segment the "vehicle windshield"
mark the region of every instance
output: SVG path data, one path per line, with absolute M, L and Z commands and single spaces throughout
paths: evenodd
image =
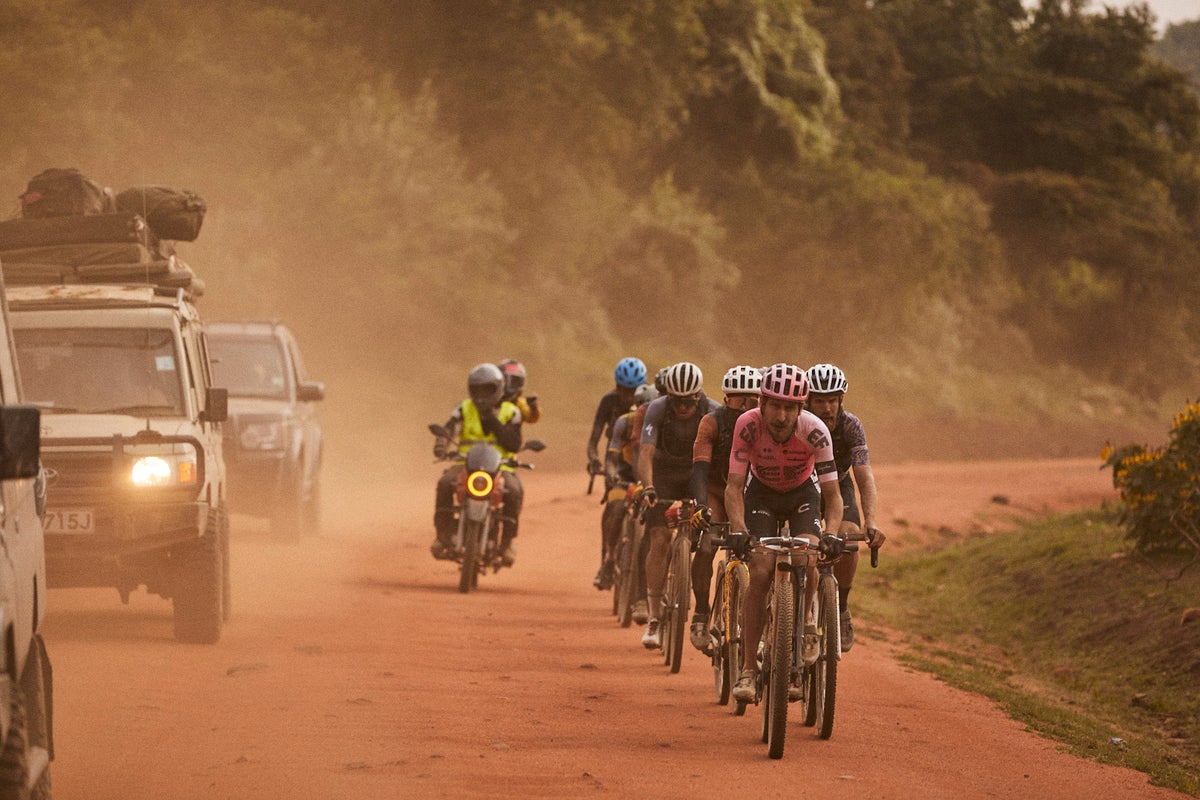
M 165 328 L 135 329 L 62 328 L 58 329 L 16 329 L 14 335 L 25 399 L 48 413 L 107 413 L 143 416 L 184 416 L 183 385 L 173 331 Z
M 288 384 L 282 350 L 274 338 L 222 338 L 210 335 L 208 340 L 215 385 L 227 388 L 230 397 L 254 397 L 288 399 Z

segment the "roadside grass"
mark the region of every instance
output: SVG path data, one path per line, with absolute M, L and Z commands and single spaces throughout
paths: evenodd
M 903 661 L 952 685 L 993 699 L 1013 718 L 1060 743 L 1073 754 L 1146 772 L 1155 784 L 1200 796 L 1200 618 L 1184 624 L 1184 610 L 1200 606 L 1200 563 L 1179 575 L 1179 564 L 1152 563 L 1130 555 L 1112 512 L 1101 509 L 1047 518 L 1015 532 L 981 534 L 935 552 L 909 552 L 887 558 L 878 574 L 861 568 L 852 605 L 867 622 L 877 622 L 897 632 Z M 883 636 L 867 626 L 864 634 Z

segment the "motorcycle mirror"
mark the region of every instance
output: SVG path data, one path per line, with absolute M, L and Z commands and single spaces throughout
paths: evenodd
M 430 424 L 428 427 L 429 431 L 434 435 L 443 438 L 448 439 L 452 438 L 447 430 L 442 425 L 436 424 Z
M 544 450 L 546 445 L 542 441 L 534 439 L 536 440 L 530 440 L 525 443 L 522 448 L 530 451 L 537 452 Z

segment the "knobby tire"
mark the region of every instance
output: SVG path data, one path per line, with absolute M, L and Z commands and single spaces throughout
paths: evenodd
M 788 688 L 791 674 L 794 621 L 794 601 L 792 584 L 787 575 L 776 571 L 773 583 L 773 600 L 775 612 L 771 658 L 771 671 L 767 697 L 767 741 L 769 758 L 780 759 L 784 751 L 788 702 Z
M 728 584 L 728 599 L 725 610 L 725 658 L 727 674 L 726 682 L 730 687 L 736 682 L 745 656 L 745 647 L 742 623 L 743 618 L 742 605 L 747 593 L 749 584 L 749 572 L 745 564 L 739 562 L 730 569 L 730 580 Z M 739 716 L 744 715 L 746 704 L 735 700 L 733 713 Z
M 670 644 L 671 648 L 669 666 L 672 674 L 678 673 L 681 665 L 684 642 L 690 628 L 689 616 L 691 588 L 690 551 L 690 541 L 686 533 L 679 533 L 675 538 L 672 544 L 671 570 L 673 578 L 671 589 L 674 594 L 670 601 L 673 608 Z
M 837 633 L 840 622 L 839 617 L 837 583 L 832 575 L 822 575 L 818 585 L 818 590 L 815 600 L 818 604 L 817 617 L 819 656 L 815 668 L 815 681 L 817 729 L 818 738 L 828 740 L 833 731 L 837 682 L 837 670 L 840 653 Z
M 714 600 L 707 625 L 710 631 L 714 629 L 718 632 L 713 643 L 711 659 L 717 705 L 727 705 L 730 699 L 731 686 L 727 664 L 727 633 L 725 608 L 727 604 L 726 577 L 726 563 L 722 562 L 718 572 L 713 596 Z

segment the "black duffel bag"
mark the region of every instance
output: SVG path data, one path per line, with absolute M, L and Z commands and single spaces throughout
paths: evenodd
M 111 195 L 102 186 L 87 178 L 76 168 L 52 168 L 44 171 L 30 179 L 25 192 L 20 196 L 22 216 L 28 218 L 38 218 L 98 214 L 114 211 Z
M 116 195 L 116 205 L 119 210 L 135 213 L 144 217 L 151 230 L 159 239 L 190 242 L 198 237 L 206 210 L 206 205 L 202 198 L 191 190 L 160 186 L 142 186 L 128 189 Z

